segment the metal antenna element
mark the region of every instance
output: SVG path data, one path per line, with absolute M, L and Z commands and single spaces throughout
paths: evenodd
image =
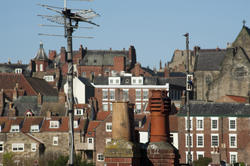
M 91 9 L 92 10 L 78 10 L 75 12 L 71 12 L 72 10 L 67 8 L 67 2 L 68 1 L 64 0 L 64 8 L 61 8 L 47 5 L 39 4 L 38 5 L 45 8 L 49 10 L 57 13 L 59 15 L 37 15 L 48 20 L 54 23 L 61 24 L 62 24 L 65 30 L 64 31 L 64 35 L 47 34 L 43 34 L 41 33 L 38 35 L 55 36 L 63 37 L 67 38 L 67 61 L 68 65 L 67 80 L 68 87 L 67 98 L 67 113 L 69 120 L 68 124 L 69 130 L 69 159 L 68 164 L 69 166 L 73 166 L 74 164 L 74 131 L 73 127 L 74 111 L 74 106 L 73 85 L 73 59 L 72 40 L 73 36 L 72 35 L 75 29 L 79 28 L 78 24 L 80 23 L 78 22 L 83 22 L 97 26 L 100 26 L 89 20 L 99 15 Z M 76 36 L 74 37 L 83 38 L 93 38 L 91 37 L 82 37 Z M 87 1 L 85 0 L 77 0 L 80 1 Z

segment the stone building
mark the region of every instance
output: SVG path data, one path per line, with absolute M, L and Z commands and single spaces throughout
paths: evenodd
M 249 73 L 250 67 L 249 53 L 250 47 L 250 32 L 249 28 L 244 25 L 241 31 L 234 42 L 225 49 L 218 49 L 204 50 L 200 49 L 197 54 L 195 63 L 194 72 L 194 86 L 194 90 L 196 95 L 196 99 L 199 100 L 215 101 L 223 96 L 229 95 L 242 96 L 248 96 L 250 89 L 250 77 Z
M 250 151 L 249 136 L 250 128 L 248 124 L 250 123 L 250 104 L 228 103 L 213 103 L 197 102 L 190 104 L 191 136 L 191 149 L 192 161 L 197 160 L 201 157 L 207 157 L 212 158 L 214 164 L 220 164 L 220 161 L 227 163 L 242 162 L 246 164 L 250 164 L 249 156 Z M 178 123 L 179 145 L 179 152 L 181 156 L 180 161 L 182 163 L 187 163 L 188 145 L 187 117 L 187 112 L 183 106 L 178 115 Z

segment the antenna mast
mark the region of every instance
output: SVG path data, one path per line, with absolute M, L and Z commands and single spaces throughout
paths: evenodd
M 73 65 L 72 34 L 74 30 L 78 28 L 78 23 L 81 22 L 85 22 L 93 25 L 100 26 L 90 21 L 92 18 L 99 15 L 92 10 L 79 10 L 74 13 L 70 11 L 72 10 L 67 8 L 67 2 L 68 1 L 64 0 L 64 8 L 58 8 L 62 10 L 60 10 L 56 7 L 45 5 L 39 5 L 49 10 L 59 13 L 60 15 L 53 16 L 39 15 L 40 16 L 47 19 L 52 22 L 55 22 L 59 24 L 64 24 L 64 37 L 67 38 L 67 61 L 68 65 L 67 80 L 68 87 L 67 100 L 68 105 L 67 109 L 67 113 L 69 120 L 68 124 L 69 130 L 69 159 L 68 164 L 69 166 L 73 166 L 74 164 L 74 131 L 73 127 L 74 111 L 74 107 L 73 86 Z M 44 35 L 53 36 L 61 36 L 59 35 L 52 35 L 46 34 Z M 79 1 L 83 1 L 85 0 L 81 0 Z M 90 0 L 86 0 L 84 1 L 88 1 Z

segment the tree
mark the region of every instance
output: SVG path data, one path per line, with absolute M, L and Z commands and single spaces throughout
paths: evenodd
M 3 156 L 3 165 L 6 166 L 14 166 L 15 165 L 14 160 L 14 154 L 10 152 L 6 152 L 8 153 L 4 153 Z

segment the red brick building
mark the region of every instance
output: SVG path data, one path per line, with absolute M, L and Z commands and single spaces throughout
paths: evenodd
M 250 115 L 250 108 L 249 104 L 223 103 L 194 103 L 190 105 L 191 123 L 191 149 L 192 161 L 196 160 L 200 157 L 208 157 L 213 159 L 213 162 L 218 164 L 221 160 L 227 163 L 244 162 L 245 164 L 249 164 L 250 148 L 249 140 L 250 138 L 249 134 L 250 128 L 248 124 L 250 123 L 249 119 Z M 187 140 L 188 136 L 187 127 L 187 121 L 186 112 L 183 107 L 178 114 L 178 122 L 179 144 L 179 152 L 181 156 L 180 163 L 187 163 L 188 142 Z

